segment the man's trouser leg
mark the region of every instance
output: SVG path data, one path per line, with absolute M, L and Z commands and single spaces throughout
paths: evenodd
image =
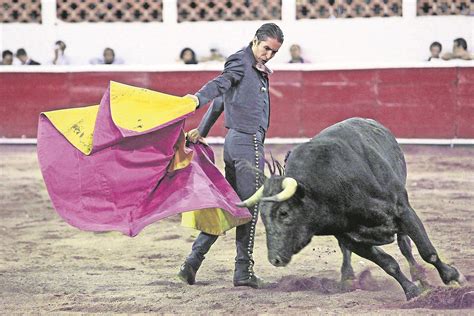
M 211 247 L 213 243 L 217 240 L 218 236 L 205 233 L 201 232 L 193 243 L 192 250 L 190 254 L 180 268 L 178 273 L 178 277 L 183 281 L 191 285 L 195 283 L 196 274 L 199 268 L 207 253 Z
M 226 167 L 226 178 L 242 200 L 246 199 L 255 193 L 260 186 L 260 174 L 259 170 L 263 173 L 264 163 L 263 137 L 262 133 L 253 134 L 246 134 L 230 130 L 226 137 L 226 141 L 224 149 L 224 156 Z M 255 229 L 258 217 L 258 205 L 248 209 L 252 215 L 252 220 L 248 223 L 241 225 L 236 228 L 236 250 L 237 254 L 235 260 L 234 283 L 253 279 L 254 275 L 253 268 L 254 263 L 253 256 Z
M 192 250 L 190 254 L 185 260 L 193 267 L 196 272 L 201 265 L 202 262 L 205 258 L 205 256 L 218 237 L 217 235 L 213 235 L 203 232 L 201 232 L 195 240 L 192 246 Z

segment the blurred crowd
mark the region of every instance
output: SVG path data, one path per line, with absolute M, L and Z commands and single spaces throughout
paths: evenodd
M 14 56 L 18 60 L 17 64 L 24 65 L 40 65 L 40 63 L 30 58 L 24 48 L 21 48 L 17 50 L 15 54 L 9 50 L 4 50 L 2 53 L 2 58 L 1 65 L 11 65 L 15 64 Z M 52 65 L 70 65 L 72 64 L 71 60 L 65 52 L 67 47 L 64 41 L 59 40 L 55 44 L 53 56 L 50 63 Z M 105 48 L 101 57 L 90 59 L 89 64 L 124 64 L 124 61 L 120 58 L 116 58 L 114 49 L 106 47 L 108 48 Z
M 217 62 L 221 63 L 225 61 L 226 57 L 221 54 L 217 48 L 210 48 L 210 55 L 202 57 L 198 59 L 193 49 L 186 47 L 180 53 L 178 61 L 187 64 L 193 64 L 213 62 Z M 302 56 L 301 47 L 297 44 L 293 44 L 290 48 L 290 52 L 291 58 L 287 63 L 308 63 L 308 60 L 305 60 Z
M 456 59 L 463 60 L 474 60 L 474 55 L 471 55 L 468 50 L 468 44 L 464 38 L 458 38 L 453 41 L 453 46 L 451 52 L 442 53 L 442 44 L 436 41 L 429 46 L 430 55 L 427 61 L 448 60 Z M 209 63 L 214 62 L 221 63 L 225 61 L 226 57 L 216 48 L 211 48 L 207 56 L 198 57 L 192 48 L 187 47 L 182 49 L 177 60 L 178 63 L 187 64 Z M 28 53 L 24 48 L 20 48 L 14 53 L 9 50 L 2 51 L 2 58 L 0 65 L 11 65 L 15 64 L 24 65 L 40 65 L 40 63 L 29 57 Z M 103 50 L 102 56 L 90 59 L 89 63 L 93 65 L 102 64 L 102 65 L 121 64 L 125 64 L 124 60 L 116 56 L 114 49 L 108 47 Z M 71 60 L 66 53 L 66 45 L 64 41 L 59 40 L 55 44 L 53 56 L 49 64 L 54 65 L 68 65 L 72 64 Z M 301 46 L 297 44 L 292 44 L 289 50 L 291 58 L 287 63 L 311 63 L 308 59 L 303 57 Z
M 177 60 L 178 63 L 187 64 L 212 63 L 212 62 L 223 63 L 227 58 L 220 52 L 218 48 L 211 48 L 209 54 L 209 55 L 198 58 L 194 50 L 188 47 L 182 49 Z M 24 48 L 20 48 L 15 53 L 9 50 L 4 50 L 2 53 L 2 58 L 0 65 L 39 65 L 41 64 L 30 57 Z M 55 44 L 53 56 L 49 64 L 52 65 L 69 65 L 73 64 L 66 53 L 66 45 L 64 41 L 59 40 Z M 118 57 L 116 57 L 114 49 L 108 47 L 104 49 L 102 56 L 88 60 L 91 65 L 101 64 L 105 65 L 116 64 L 125 64 L 124 60 Z M 291 59 L 287 62 L 292 63 L 306 63 L 309 61 L 302 57 L 301 48 L 299 45 L 295 44 L 290 47 L 290 51 Z
M 463 38 L 456 38 L 453 42 L 452 52 L 447 52 L 442 55 L 442 47 L 441 43 L 437 42 L 438 41 L 432 43 L 429 48 L 430 52 L 430 56 L 426 61 L 449 60 L 455 59 L 468 60 L 473 60 L 474 56 L 469 53 L 468 48 L 467 41 Z

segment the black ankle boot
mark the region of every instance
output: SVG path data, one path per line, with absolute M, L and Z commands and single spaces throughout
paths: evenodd
M 190 285 L 192 285 L 195 283 L 195 279 L 197 270 L 190 264 L 186 261 L 185 261 L 180 268 L 180 269 L 177 275 L 184 282 Z
M 250 277 L 243 279 L 237 280 L 239 279 L 234 279 L 233 283 L 235 287 L 242 286 L 247 286 L 256 289 L 263 288 L 265 285 L 265 283 L 263 279 L 254 274 L 253 273 Z
M 205 233 L 201 232 L 193 243 L 192 250 L 191 254 L 187 257 L 185 261 L 182 265 L 177 275 L 182 281 L 192 286 L 195 282 L 196 274 L 204 259 L 206 254 L 209 250 L 213 243 L 217 240 L 218 236 Z

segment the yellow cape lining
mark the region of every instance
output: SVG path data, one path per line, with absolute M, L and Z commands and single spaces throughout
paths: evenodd
M 117 126 L 134 132 L 144 132 L 171 121 L 194 111 L 195 107 L 194 101 L 190 98 L 174 96 L 142 88 L 127 85 L 112 81 L 110 81 L 110 106 L 112 119 Z M 93 145 L 93 136 L 99 105 L 93 105 L 79 108 L 72 108 L 46 112 L 43 113 L 55 127 L 73 146 L 86 155 L 90 155 Z M 234 227 L 249 222 L 249 218 L 242 219 L 234 217 L 229 213 L 219 208 L 209 208 L 182 213 L 182 225 L 203 231 L 210 234 L 219 235 Z M 192 158 L 192 153 L 185 148 L 184 134 L 181 134 L 175 148 L 176 152 L 168 171 L 181 169 L 188 166 Z
M 136 132 L 144 132 L 169 122 L 180 117 L 195 111 L 195 103 L 191 98 L 174 96 L 142 88 L 127 85 L 112 81 L 110 83 L 110 106 L 112 118 L 115 124 L 121 128 Z M 51 122 L 55 127 L 70 143 L 84 154 L 87 155 L 91 154 L 93 143 L 93 136 L 99 105 L 67 109 L 45 112 L 43 113 Z

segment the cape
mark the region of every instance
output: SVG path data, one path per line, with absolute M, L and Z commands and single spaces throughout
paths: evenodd
M 191 98 L 179 97 L 111 81 L 99 105 L 65 109 L 41 113 L 39 119 L 37 153 L 40 167 L 52 204 L 61 217 L 70 224 L 80 229 L 90 231 L 119 231 L 129 236 L 136 236 L 145 226 L 167 217 L 182 213 L 182 224 L 215 235 L 219 235 L 232 228 L 250 221 L 252 216 L 247 209 L 234 206 L 241 200 L 214 164 L 214 154 L 210 147 L 201 143 L 187 146 L 183 129 L 186 118 L 195 112 L 195 104 Z

